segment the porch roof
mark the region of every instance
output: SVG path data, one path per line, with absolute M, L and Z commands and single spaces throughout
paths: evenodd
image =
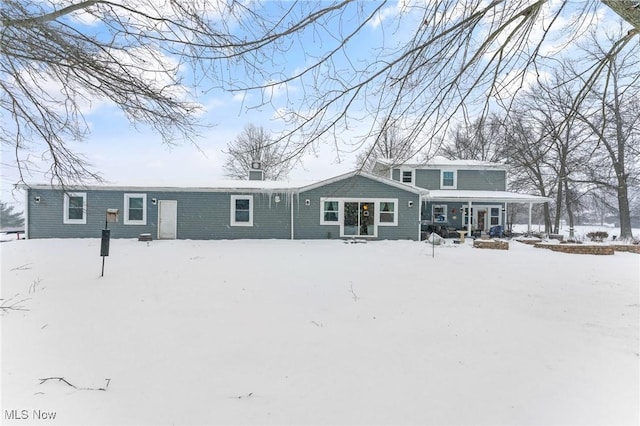
M 464 202 L 495 202 L 518 203 L 542 203 L 551 201 L 550 198 L 540 196 L 503 191 L 460 190 L 430 190 L 428 196 L 424 198 L 433 201 Z

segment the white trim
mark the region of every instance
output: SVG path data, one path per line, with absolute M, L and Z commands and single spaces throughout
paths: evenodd
M 230 204 L 230 226 L 234 226 L 253 227 L 253 195 L 231 195 Z M 241 221 L 243 222 L 236 221 L 236 200 L 249 200 L 249 221 L 247 222 Z
M 448 220 L 448 205 L 446 204 L 432 204 L 431 219 L 432 223 L 435 224 L 446 224 Z M 444 212 L 444 220 L 442 221 L 437 221 L 436 218 L 435 212 L 434 212 L 436 207 L 440 207 L 443 208 Z
M 497 226 L 491 224 L 491 209 L 495 208 L 499 209 L 498 216 L 493 216 L 498 218 L 498 225 L 503 225 L 502 210 L 503 204 L 484 205 L 486 204 L 472 204 L 472 212 L 471 231 L 479 229 L 484 232 L 489 230 L 493 226 Z M 463 208 L 461 209 L 462 221 L 463 226 L 465 226 L 464 221 L 467 216 L 467 212 L 464 209 L 469 207 L 463 205 Z M 479 221 L 479 211 L 486 211 L 485 219 L 484 223 L 480 224 Z
M 320 207 L 319 211 L 320 217 L 320 225 L 331 225 L 340 227 L 340 237 L 351 237 L 354 235 L 344 235 L 344 203 L 370 203 L 374 204 L 374 223 L 373 221 L 374 230 L 373 235 L 357 235 L 361 237 L 377 238 L 378 234 L 378 227 L 398 226 L 399 214 L 400 207 L 398 198 L 385 198 L 363 197 L 354 198 L 352 197 L 320 197 Z M 324 201 L 338 202 L 338 221 L 324 221 Z M 381 206 L 382 203 L 393 203 L 394 207 L 393 216 L 393 222 L 380 222 L 380 215 L 382 211 Z
M 29 239 L 29 209 L 30 193 L 29 189 L 24 191 L 25 197 L 24 217 L 25 229 L 24 239 Z
M 376 218 L 378 222 L 378 226 L 398 226 L 398 217 L 399 203 L 397 198 L 393 199 L 381 199 L 377 198 L 379 199 L 374 199 L 376 206 L 377 211 Z M 394 203 L 394 209 L 393 214 L 394 219 L 393 222 L 380 222 L 380 215 L 382 212 L 381 203 Z
M 408 184 L 414 186 L 415 186 L 415 175 L 416 177 L 415 169 L 410 168 L 406 167 L 401 167 L 399 168 L 400 174 L 399 178 L 400 177 L 399 181 L 404 184 Z M 411 173 L 411 179 L 408 183 L 404 181 L 404 176 L 403 176 L 405 172 L 407 172 Z
M 441 168 L 440 171 L 440 188 L 443 189 L 457 189 L 457 171 L 456 169 L 448 168 Z M 446 172 L 452 172 L 453 174 L 453 185 L 444 185 L 444 173 Z
M 390 179 L 360 171 L 354 171 L 312 184 L 300 188 L 298 192 L 304 192 L 324 186 L 333 183 L 348 179 L 358 175 L 402 190 L 408 192 L 420 195 L 426 195 L 430 192 L 423 188 L 415 187 Z
M 124 193 L 124 216 L 123 225 L 147 225 L 147 193 Z M 130 211 L 129 206 L 129 202 L 131 198 L 142 198 L 142 213 L 143 215 L 142 220 L 129 219 L 129 215 Z
M 546 197 L 502 191 L 472 190 L 431 190 L 429 200 L 433 202 L 460 202 L 465 203 L 470 200 L 474 202 L 498 202 L 521 203 L 545 203 L 553 200 Z
M 341 202 L 342 198 L 328 197 L 320 197 L 320 225 L 336 225 L 340 224 L 341 219 L 343 211 L 343 203 Z M 324 206 L 325 202 L 334 202 L 338 203 L 338 210 L 336 211 L 337 215 L 337 220 L 331 221 L 325 220 L 325 213 Z
M 87 192 L 68 192 L 64 193 L 63 206 L 63 224 L 87 224 Z M 83 197 L 83 207 L 82 209 L 83 215 L 82 219 L 70 219 L 68 214 L 69 212 L 69 197 Z
M 294 193 L 290 193 L 290 204 L 291 212 L 290 216 L 291 226 L 291 240 L 294 240 L 295 238 L 294 218 Z

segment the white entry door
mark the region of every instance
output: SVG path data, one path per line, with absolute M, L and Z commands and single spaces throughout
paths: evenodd
M 177 200 L 158 200 L 158 239 L 175 239 L 177 236 Z

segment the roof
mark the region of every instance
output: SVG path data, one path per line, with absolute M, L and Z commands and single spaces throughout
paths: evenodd
M 361 176 L 399 189 L 408 192 L 420 195 L 426 195 L 430 192 L 425 189 L 408 185 L 391 179 L 379 176 L 358 170 L 314 183 L 300 188 L 301 192 L 307 191 L 357 176 Z
M 526 194 L 522 194 L 505 191 L 492 191 L 470 190 L 430 190 L 428 198 L 432 201 L 446 201 L 469 202 L 467 201 L 477 202 L 481 201 L 488 202 L 523 203 L 542 203 L 552 201 L 550 198 L 539 196 Z
M 295 191 L 299 188 L 308 184 L 308 182 L 268 181 L 246 180 L 222 180 L 203 185 L 181 185 L 177 186 L 167 185 L 112 185 L 108 184 L 102 185 L 71 185 L 64 187 L 57 185 L 44 184 L 22 185 L 26 188 L 41 189 L 64 189 L 68 191 L 89 190 L 119 190 L 136 192 L 151 191 L 174 192 L 213 192 L 230 191 L 253 192 L 268 192 L 279 191 L 288 192 Z
M 383 165 L 397 167 L 404 167 L 422 169 L 438 168 L 443 167 L 478 169 L 493 169 L 506 170 L 507 166 L 503 163 L 477 160 L 455 159 L 453 160 L 443 157 L 437 156 L 425 161 L 418 161 L 414 159 L 403 161 L 392 159 L 377 159 L 376 162 Z
M 205 185 L 188 186 L 136 185 L 70 185 L 65 187 L 47 184 L 21 185 L 25 188 L 42 189 L 57 189 L 69 191 L 86 191 L 84 190 L 147 192 L 151 191 L 168 192 L 225 192 L 229 191 L 246 192 L 299 192 L 306 191 L 350 178 L 359 175 L 397 188 L 407 192 L 423 195 L 429 193 L 425 189 L 414 187 L 386 178 L 370 174 L 359 170 L 358 170 L 320 181 L 312 182 L 267 181 L 251 180 L 231 180 L 215 181 Z

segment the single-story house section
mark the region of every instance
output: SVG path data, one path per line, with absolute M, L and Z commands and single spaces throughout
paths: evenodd
M 49 185 L 24 185 L 25 195 L 26 238 L 95 238 L 107 226 L 113 238 L 135 238 L 142 234 L 149 234 L 156 239 L 318 239 L 335 238 L 420 239 L 422 201 L 428 197 L 428 191 L 386 178 L 356 171 L 308 185 L 294 185 L 283 182 L 256 180 L 223 182 L 211 187 L 169 187 L 111 186 L 53 187 Z

